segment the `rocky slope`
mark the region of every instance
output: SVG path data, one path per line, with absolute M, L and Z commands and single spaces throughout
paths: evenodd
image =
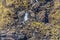
M 0 40 L 60 40 L 60 0 L 48 0 L 50 1 L 46 0 L 1 0 L 0 3 Z

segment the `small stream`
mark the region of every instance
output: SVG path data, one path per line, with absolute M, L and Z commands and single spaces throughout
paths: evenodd
M 27 21 L 28 19 L 28 13 L 26 12 L 24 16 L 24 21 Z

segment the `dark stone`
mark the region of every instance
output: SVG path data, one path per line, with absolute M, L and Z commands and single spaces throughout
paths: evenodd
M 24 38 L 20 38 L 17 40 L 27 40 L 27 36 L 24 36 Z
M 44 0 L 47 2 L 51 2 L 53 0 Z
M 35 12 L 33 13 L 39 12 L 40 11 L 40 7 L 35 7 L 37 8 L 34 8 L 31 10 Z
M 18 16 L 12 18 L 17 19 L 18 19 Z
M 2 35 L 1 33 L 0 37 L 6 37 L 8 35 Z
M 47 13 L 46 11 L 45 16 L 43 20 L 44 23 L 49 23 L 48 15 L 48 11 Z
M 27 39 L 26 35 L 23 39 L 23 40 L 27 40 Z

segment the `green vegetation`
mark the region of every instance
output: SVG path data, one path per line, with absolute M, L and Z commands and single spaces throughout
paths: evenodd
M 13 15 L 14 12 L 10 11 L 12 10 L 8 8 L 5 8 L 2 4 L 0 7 L 0 29 L 3 29 L 3 25 L 4 26 L 10 23 L 11 23 L 12 19 L 13 20 L 9 15 L 9 14 Z

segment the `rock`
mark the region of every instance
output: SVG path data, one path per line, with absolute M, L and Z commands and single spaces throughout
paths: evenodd
M 33 11 L 29 10 L 30 14 L 31 17 L 35 17 L 35 13 Z
M 25 11 L 18 11 L 18 17 L 20 17 L 24 15 Z

